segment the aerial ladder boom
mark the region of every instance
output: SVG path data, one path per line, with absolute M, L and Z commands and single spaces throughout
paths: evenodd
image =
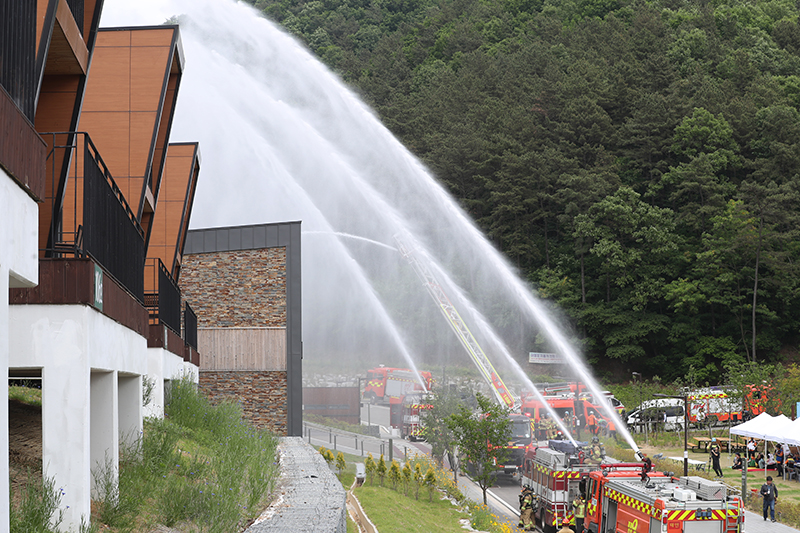
M 515 406 L 515 401 L 484 352 L 451 302 L 429 267 L 417 258 L 411 245 L 404 240 L 400 234 L 394 236 L 401 254 L 410 264 L 423 283 L 428 292 L 437 304 L 460 341 L 483 377 L 487 382 L 494 393 L 498 401 L 513 410 Z

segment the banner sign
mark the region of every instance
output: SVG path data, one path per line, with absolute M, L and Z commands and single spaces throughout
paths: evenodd
M 553 353 L 543 353 L 529 352 L 529 363 L 542 364 L 563 364 L 564 362 L 563 358 L 561 355 Z

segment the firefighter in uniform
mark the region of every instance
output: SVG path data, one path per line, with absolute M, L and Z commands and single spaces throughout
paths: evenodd
M 597 420 L 595 416 L 593 411 L 589 411 L 589 416 L 587 420 L 587 429 L 592 436 L 597 436 L 598 427 L 597 426 Z
M 585 507 L 586 503 L 582 495 L 578 494 L 572 502 L 573 514 L 572 528 L 576 533 L 580 533 L 584 529 Z
M 604 447 L 600 444 L 598 436 L 592 436 L 592 444 L 589 455 L 591 461 L 598 464 L 602 461 L 605 456 L 605 452 Z
M 547 436 L 548 440 L 555 440 L 558 429 L 557 425 L 554 419 L 548 419 L 548 427 Z
M 530 531 L 534 531 L 534 521 L 533 517 L 534 505 L 534 495 L 531 488 L 529 486 L 525 486 L 519 496 L 520 508 L 520 520 L 517 526 L 521 529 Z
M 542 441 L 542 429 L 545 415 L 541 414 L 539 419 L 534 422 L 534 434 L 537 441 Z
M 570 518 L 566 517 L 562 520 L 562 526 L 558 533 L 573 533 L 573 531 L 570 527 Z

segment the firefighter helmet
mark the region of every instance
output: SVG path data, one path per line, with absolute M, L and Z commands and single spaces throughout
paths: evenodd
M 599 442 L 599 438 L 597 436 L 593 436 L 592 439 L 592 443 L 595 444 Z
M 565 518 L 562 521 L 562 526 L 568 526 L 571 524 L 571 520 L 567 517 L 563 517 Z

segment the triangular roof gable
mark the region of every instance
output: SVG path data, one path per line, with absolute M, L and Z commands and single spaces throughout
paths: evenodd
M 200 166 L 200 155 L 197 143 L 171 143 L 168 148 L 166 161 L 154 218 L 153 228 L 147 254 L 148 258 L 159 258 L 177 281 L 178 279 L 183 250 L 190 219 Z
M 166 25 L 140 28 L 104 28 L 99 31 L 86 91 L 80 129 L 89 133 L 123 194 L 134 209 L 148 240 L 152 224 L 152 216 L 157 199 L 174 109 L 183 68 L 183 55 L 178 25 Z

